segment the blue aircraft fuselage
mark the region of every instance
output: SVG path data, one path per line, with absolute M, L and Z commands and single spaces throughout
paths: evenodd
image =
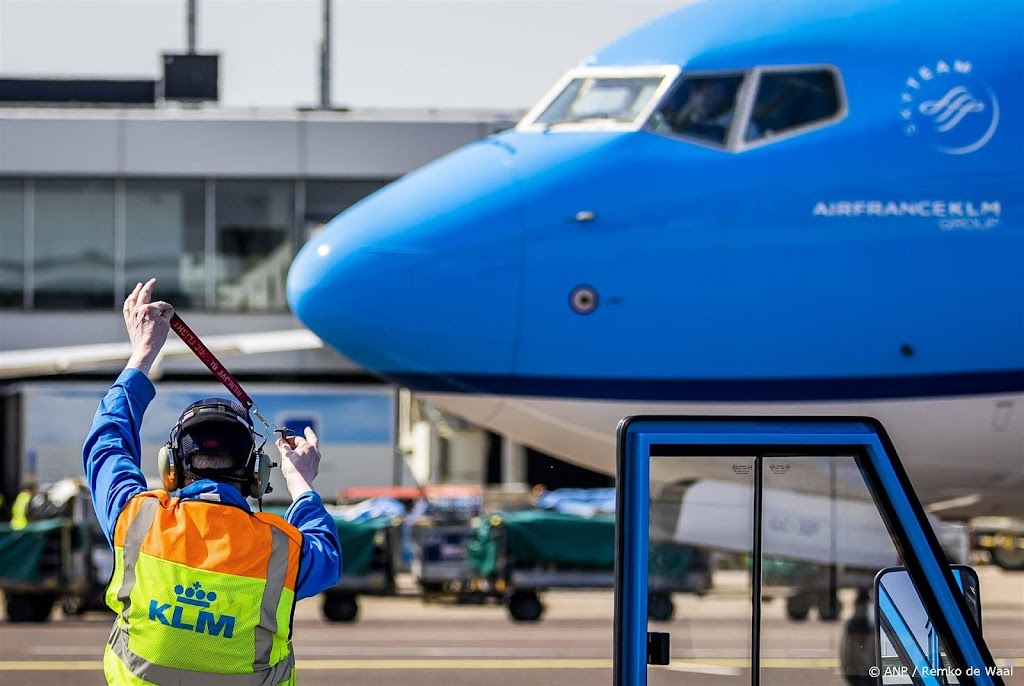
M 966 407 L 950 405 L 943 419 L 949 432 L 909 450 L 901 443 L 921 435 L 924 418 L 901 435 L 899 418 L 885 418 L 904 454 L 931 459 L 956 437 L 973 441 L 949 447 L 952 465 L 974 446 L 998 455 L 993 478 L 1024 458 L 1020 412 L 1024 381 L 1024 8 L 1022 2 L 789 0 L 782 2 L 710 0 L 692 4 L 632 32 L 581 62 L 512 130 L 470 144 L 393 183 L 334 219 L 299 252 L 288 279 L 289 303 L 302 322 L 349 359 L 417 391 L 507 397 L 620 402 L 578 434 L 601 432 L 604 443 L 559 442 L 556 426 L 533 445 L 609 459 L 615 413 L 631 402 L 693 403 L 841 403 L 1007 396 L 981 408 L 959 434 L 948 422 Z M 716 121 L 709 103 L 731 86 L 734 109 Z M 524 421 L 543 422 L 553 405 L 520 413 Z M 476 417 L 495 430 L 506 430 L 490 408 Z M 773 119 L 780 103 L 790 102 L 792 121 Z M 528 427 L 515 438 L 531 443 Z
M 706 2 L 686 7 L 608 46 L 585 64 L 595 68 L 678 65 L 683 73 L 742 72 L 780 65 L 831 65 L 839 72 L 846 111 L 831 125 L 743 150 L 725 150 L 646 130 L 513 130 L 467 146 L 403 178 L 335 219 L 302 250 L 290 275 L 289 290 L 293 310 L 313 331 L 360 364 L 419 388 L 553 396 L 695 400 L 779 400 L 927 396 L 1024 390 L 1024 137 L 1021 126 L 1024 55 L 1020 3 Z M 920 107 L 963 85 L 982 103 L 952 131 L 935 132 Z M 592 295 L 584 313 L 571 306 L 579 288 Z

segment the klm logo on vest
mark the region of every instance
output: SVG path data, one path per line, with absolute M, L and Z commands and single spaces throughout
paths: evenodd
M 192 586 L 186 588 L 179 584 L 175 586 L 176 599 L 180 605 L 164 604 L 154 599 L 150 601 L 149 612 L 149 619 L 173 628 L 232 639 L 235 617 L 225 615 L 217 616 L 207 609 L 217 598 L 216 592 L 203 590 L 199 582 L 195 582 Z M 194 618 L 194 623 L 188 623 L 193 617 L 191 608 L 200 608 Z

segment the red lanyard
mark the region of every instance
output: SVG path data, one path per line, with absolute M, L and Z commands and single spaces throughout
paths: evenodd
M 241 402 L 245 409 L 253 414 L 272 432 L 287 431 L 270 424 L 260 413 L 255 403 L 235 378 L 203 343 L 187 324 L 175 313 L 170 322 L 170 327 L 236 398 Z

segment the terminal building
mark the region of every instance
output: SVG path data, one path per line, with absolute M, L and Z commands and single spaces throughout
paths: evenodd
M 506 114 L 426 111 L 232 110 L 169 103 L 153 107 L 0 106 L 0 353 L 42 348 L 127 343 L 120 305 L 137 282 L 157 277 L 156 297 L 168 301 L 201 338 L 301 329 L 288 310 L 284 284 L 295 251 L 325 222 L 380 187 L 454 149 L 515 124 Z M 414 480 L 470 483 L 527 482 L 528 462 L 548 467 L 551 458 L 502 448 L 499 438 L 455 421 L 435 423 L 442 431 L 414 432 L 426 458 L 409 463 L 399 449 L 402 395 L 330 350 L 321 348 L 219 356 L 275 424 L 316 426 L 325 456 L 318 485 L 329 499 L 344 487 L 409 484 Z M 0 368 L 0 394 L 3 398 L 1 492 L 12 495 L 26 478 L 48 481 L 81 473 L 80 449 L 97 403 L 124 362 L 56 375 L 28 375 Z M 155 457 L 178 413 L 192 398 L 227 394 L 197 358 L 162 362 L 157 396 L 144 424 L 145 468 L 155 476 Z

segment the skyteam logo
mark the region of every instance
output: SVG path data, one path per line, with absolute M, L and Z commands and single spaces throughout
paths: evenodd
M 947 154 L 960 155 L 971 153 L 984 147 L 993 137 L 999 124 L 999 106 L 997 98 L 989 86 L 974 75 L 972 63 L 960 59 L 922 66 L 906 80 L 901 100 L 900 116 L 904 123 L 904 132 L 909 136 L 916 136 L 928 141 L 934 149 Z
M 188 587 L 176 585 L 174 589 L 176 600 L 181 605 L 165 604 L 153 599 L 150 602 L 148 617 L 150 621 L 156 621 L 173 628 L 229 638 L 233 636 L 235 617 L 224 615 L 218 616 L 208 610 L 218 597 L 217 592 L 204 590 L 198 581 Z M 171 613 L 169 619 L 167 612 Z

